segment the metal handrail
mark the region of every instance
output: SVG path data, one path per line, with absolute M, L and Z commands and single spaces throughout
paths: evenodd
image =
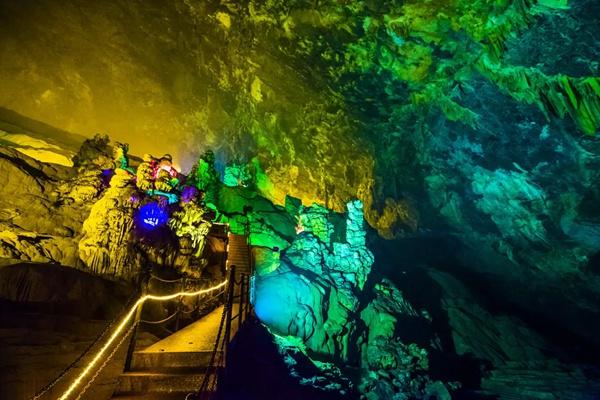
M 175 327 L 174 331 L 178 331 L 180 327 L 180 321 L 181 315 L 191 314 L 200 308 L 198 301 L 199 297 L 203 297 L 207 294 L 199 294 L 196 299 L 197 305 L 190 311 L 183 310 L 183 305 L 181 296 L 176 299 L 171 299 L 177 301 L 177 308 L 175 312 L 169 316 L 161 320 L 155 321 L 149 321 L 141 319 L 144 304 L 140 305 L 136 313 L 134 321 L 136 325 L 131 336 L 130 342 L 128 346 L 124 368 L 125 372 L 130 370 L 137 339 L 137 333 L 141 322 L 150 325 L 162 325 L 175 320 Z M 183 277 L 175 281 L 169 283 L 180 282 L 181 284 L 179 288 L 181 292 L 185 291 L 188 281 L 188 277 Z M 216 294 L 208 298 L 209 302 L 222 295 L 223 291 L 222 289 Z M 148 292 L 148 283 L 147 281 L 142 290 L 142 295 Z M 150 279 L 157 277 L 154 275 L 150 275 Z
M 239 282 L 235 280 L 236 265 L 232 265 L 228 272 L 228 283 L 226 293 L 226 299 L 217 336 L 213 348 L 210 361 L 206 368 L 204 379 L 199 389 L 195 393 L 190 393 L 186 396 L 186 400 L 200 399 L 209 392 L 209 389 L 213 388 L 216 382 L 210 382 L 212 376 L 209 371 L 217 366 L 217 354 L 220 354 L 219 363 L 222 358 L 226 358 L 229 351 L 232 338 L 231 332 L 232 323 L 236 318 L 238 321 L 238 331 L 244 322 L 246 322 L 251 312 L 251 307 L 249 293 L 249 275 L 245 274 L 241 274 Z M 238 298 L 240 299 L 238 310 L 234 315 L 234 300 Z M 235 295 L 235 288 L 240 286 L 240 295 Z
M 135 303 L 126 308 L 125 316 L 116 319 L 107 326 L 105 330 L 79 358 L 52 382 L 36 395 L 35 399 L 38 399 L 48 392 L 59 380 L 97 344 L 116 323 L 120 319 L 118 326 L 92 359 L 64 393 L 60 399 L 69 398 L 81 383 L 86 383 L 80 395 L 88 389 L 94 380 L 126 340 L 130 338 L 125 367 L 129 371 L 135 347 L 137 331 L 141 323 L 154 324 L 164 324 L 177 317 L 176 330 L 178 329 L 179 318 L 180 314 L 193 313 L 199 306 L 198 301 L 200 297 L 218 290 L 217 294 L 208 299 L 212 300 L 226 293 L 226 298 L 218 334 L 210 364 L 207 368 L 214 367 L 217 353 L 220 348 L 219 358 L 223 358 L 229 350 L 231 339 L 232 320 L 238 318 L 238 330 L 248 317 L 251 309 L 249 302 L 249 275 L 242 274 L 239 281 L 235 282 L 235 265 L 228 272 L 228 279 L 212 287 L 193 291 L 185 291 L 186 285 L 191 281 L 197 282 L 203 279 L 183 277 L 175 280 L 164 279 L 152 274 L 146 275 L 140 281 L 139 297 Z M 143 307 L 146 300 L 167 301 L 178 301 L 177 310 L 167 318 L 157 321 L 149 321 L 141 319 Z M 181 291 L 164 296 L 147 294 L 149 281 L 153 279 L 167 283 L 181 283 Z M 190 312 L 182 311 L 183 297 L 196 297 L 196 307 Z M 234 302 L 239 298 L 239 307 L 234 316 Z M 235 296 L 235 289 L 240 286 L 240 294 Z M 81 381 L 85 376 L 93 374 L 87 381 Z M 222 259 L 226 267 L 227 253 Z
M 153 321 L 145 320 L 142 319 L 138 322 L 152 325 L 158 325 L 166 323 L 170 321 L 176 317 L 181 312 L 178 310 L 174 312 L 174 313 L 167 317 L 161 320 L 155 321 Z
M 150 274 L 150 279 L 154 279 L 160 282 L 167 283 L 176 283 L 180 282 L 184 279 L 183 277 L 181 278 L 171 280 L 162 278 L 154 274 Z
M 176 283 L 180 282 L 184 280 L 188 282 L 207 282 L 209 281 L 205 278 L 199 277 L 201 278 L 196 278 L 188 276 L 181 277 L 176 279 L 166 279 L 154 274 L 150 274 L 150 279 L 152 279 L 165 283 Z

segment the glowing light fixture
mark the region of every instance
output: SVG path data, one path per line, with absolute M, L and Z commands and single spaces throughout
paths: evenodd
M 153 202 L 144 205 L 139 209 L 138 214 L 138 220 L 142 226 L 149 229 L 153 229 L 159 226 L 165 225 L 169 219 L 169 215 L 166 209 L 157 203 Z
M 219 289 L 223 287 L 227 284 L 227 280 L 225 280 L 217 285 L 209 288 L 191 292 L 180 292 L 169 295 L 160 296 L 154 295 L 145 295 L 139 298 L 120 322 L 111 336 L 67 389 L 59 398 L 59 400 L 67 400 L 77 387 L 81 384 L 83 380 L 92 370 L 105 354 L 113 342 L 118 338 L 134 315 L 138 306 L 142 306 L 147 300 L 162 301 L 172 300 L 178 297 L 192 297 L 211 292 Z

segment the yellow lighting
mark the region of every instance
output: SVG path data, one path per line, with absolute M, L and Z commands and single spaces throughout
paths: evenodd
M 220 289 L 227 284 L 227 279 L 219 284 L 210 288 L 200 290 L 192 292 L 181 292 L 169 295 L 160 296 L 154 295 L 145 295 L 140 297 L 121 321 L 111 336 L 108 340 L 69 387 L 58 400 L 65 400 L 69 397 L 82 381 L 91 371 L 94 366 L 98 363 L 110 346 L 122 332 L 130 319 L 133 317 L 138 306 L 141 306 L 146 300 L 165 301 L 174 299 L 181 296 L 184 297 L 191 297 L 196 296 Z

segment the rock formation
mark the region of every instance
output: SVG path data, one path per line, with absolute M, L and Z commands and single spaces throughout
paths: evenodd
M 84 264 L 95 274 L 133 279 L 139 275 L 140 271 L 135 265 L 135 253 L 132 247 L 132 234 L 134 222 L 134 205 L 130 198 L 137 192 L 133 186 L 132 177 L 128 171 L 118 168 L 110 181 L 110 186 L 93 206 L 88 217 L 83 225 L 83 236 L 79 244 L 79 255 Z
M 325 209 L 317 205 L 299 210 L 299 232 L 290 245 L 279 253 L 262 250 L 256 260 L 257 270 L 261 271 L 256 283 L 256 313 L 277 335 L 298 338 L 300 348 L 312 358 L 342 365 L 360 364 L 362 380 L 355 385 L 370 399 L 383 399 L 399 393 L 406 397 L 422 396 L 429 389 L 433 394 L 433 384 L 428 377 L 428 352 L 414 343 L 403 344 L 397 333 L 402 327 L 397 320 L 400 316 L 425 320 L 403 297 L 390 281 L 385 281 L 375 285 L 373 292 L 365 287 L 374 261 L 372 252 L 366 247 L 363 211 L 361 201 L 349 202 L 343 232 L 336 232 L 333 222 L 337 219 Z M 448 393 L 444 385 L 439 382 L 437 392 Z M 365 299 L 371 297 L 372 301 L 366 305 Z M 343 241 L 336 241 L 333 237 L 341 237 Z
M 199 255 L 206 221 L 186 215 L 182 185 L 195 186 L 218 211 L 218 221 L 229 224 L 233 233 L 248 234 L 257 266 L 257 311 L 297 352 L 296 367 L 303 356 L 330 374 L 354 378 L 334 382 L 373 397 L 446 396 L 445 389 L 460 397 L 494 396 L 503 399 L 596 397 L 600 351 L 600 140 L 599 0 L 397 1 L 204 0 L 90 2 L 86 0 L 20 2 L 0 0 L 0 255 L 4 261 L 53 262 L 131 280 L 144 264 L 190 274 L 204 272 Z M 113 168 L 121 167 L 106 137 L 94 133 L 106 132 L 138 153 L 171 154 L 191 176 L 175 180 L 162 169 L 156 177 L 156 160 L 148 156 L 136 173 L 137 189 Z M 138 233 L 135 216 L 146 205 L 157 213 L 147 219 L 161 227 Z M 171 221 L 175 234 L 166 222 L 173 213 L 187 221 Z M 299 377 L 325 387 L 327 379 Z M 506 382 L 523 382 L 522 394 Z

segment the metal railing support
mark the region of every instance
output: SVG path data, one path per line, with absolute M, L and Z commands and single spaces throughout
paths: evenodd
M 234 295 L 235 285 L 235 273 L 236 265 L 231 265 L 229 273 L 228 290 L 226 304 L 227 309 L 226 312 L 225 331 L 225 335 L 224 339 L 227 344 L 230 342 L 231 336 L 231 329 L 232 315 Z
M 137 331 L 139 327 L 139 323 L 141 319 L 143 307 L 143 304 L 141 304 L 137 307 L 133 322 L 134 326 L 129 342 L 125 361 L 124 370 L 126 371 L 130 371 L 134 352 L 135 352 L 135 347 L 137 335 Z M 148 276 L 141 279 L 140 286 L 140 297 L 145 295 L 148 293 L 148 289 L 150 276 Z
M 241 274 L 240 279 L 240 298 L 237 316 L 238 314 L 238 332 L 241 328 L 242 324 L 242 319 L 244 315 L 243 313 L 245 301 L 245 274 Z
M 250 279 L 251 275 L 246 275 L 246 298 L 245 311 L 244 320 L 247 320 L 250 313 L 251 304 L 250 293 Z
M 179 330 L 181 315 L 183 298 L 184 297 L 180 296 L 177 303 L 176 313 L 177 313 L 175 324 L 175 332 Z M 186 290 L 186 277 L 184 276 L 181 281 L 181 284 L 180 291 L 183 292 Z

